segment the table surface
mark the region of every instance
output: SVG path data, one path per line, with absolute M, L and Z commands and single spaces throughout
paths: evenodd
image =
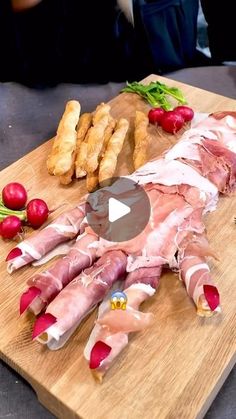
M 71 99 L 79 99 L 84 112 L 93 110 L 97 104 L 102 101 L 106 102 L 118 94 L 125 83 L 118 84 L 112 83 L 98 86 L 92 85 L 82 85 L 62 84 L 53 88 L 41 90 L 33 90 L 15 83 L 0 84 L 0 144 L 1 148 L 0 159 L 0 169 L 4 168 L 44 142 L 54 134 L 66 102 Z M 54 417 L 39 404 L 33 391 L 29 385 L 11 369 L 1 362 L 0 367 L 0 418 L 12 418 L 22 419 L 33 418 L 48 419 Z M 177 80 L 236 99 L 236 67 L 223 67 L 205 67 L 186 69 L 166 75 L 166 77 Z M 236 417 L 236 368 L 230 374 L 204 419 L 230 419 Z

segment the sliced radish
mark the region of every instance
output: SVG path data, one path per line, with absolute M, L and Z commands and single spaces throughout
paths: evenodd
M 210 308 L 213 311 L 219 306 L 220 302 L 219 292 L 218 291 L 216 287 L 211 285 L 203 285 L 204 294 Z
M 98 368 L 103 360 L 107 358 L 111 351 L 111 347 L 105 343 L 101 341 L 97 341 L 95 345 L 93 347 L 91 351 L 90 357 L 90 361 L 89 365 L 90 369 L 94 369 Z
M 21 256 L 22 254 L 21 248 L 20 250 L 17 246 L 16 248 L 15 248 L 11 250 L 6 258 L 6 261 L 9 261 L 16 258 L 17 257 Z
M 35 321 L 34 326 L 32 337 L 32 339 L 34 339 L 41 335 L 43 333 L 51 326 L 57 322 L 57 320 L 53 315 L 49 313 L 44 313 L 46 314 L 43 314 Z
M 30 305 L 35 298 L 41 294 L 41 290 L 39 288 L 32 286 L 34 287 L 30 287 L 27 291 L 22 294 L 20 301 L 20 315 L 24 313 Z

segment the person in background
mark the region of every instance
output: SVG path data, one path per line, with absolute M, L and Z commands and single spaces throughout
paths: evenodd
M 0 44 L 1 54 L 0 81 L 16 81 L 31 86 L 38 87 L 52 85 L 62 82 L 79 83 L 106 83 L 110 81 L 118 82 L 139 80 L 151 73 L 163 74 L 176 69 L 195 65 L 197 29 L 198 0 L 105 0 L 101 1 L 81 0 L 1 0 L 0 11 Z
M 213 63 L 217 65 L 221 64 L 225 62 L 236 62 L 236 52 L 235 39 L 233 33 L 233 29 L 235 25 L 235 11 L 234 13 L 235 1 L 233 0 L 225 0 L 224 2 L 208 0 L 201 0 L 201 4 L 205 19 L 208 25 L 208 30 L 209 46 L 212 58 Z
M 91 1 L 86 0 L 1 0 L 0 9 L 0 44 L 1 54 L 0 81 L 16 81 L 35 87 L 49 85 L 54 85 L 60 82 L 83 83 L 105 83 L 112 79 L 114 81 L 123 81 L 133 76 L 132 72 L 134 68 L 132 55 L 133 47 L 131 47 L 133 34 L 133 27 L 118 8 L 116 0 Z M 122 31 L 117 38 L 116 29 L 116 24 L 118 17 L 123 24 Z M 130 41 L 126 44 L 126 39 Z

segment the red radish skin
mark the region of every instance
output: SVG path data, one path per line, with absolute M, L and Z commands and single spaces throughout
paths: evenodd
M 27 200 L 27 194 L 26 190 L 22 184 L 15 182 L 11 182 L 4 187 L 2 191 L 2 199 L 5 206 L 10 209 L 15 210 L 19 210 L 25 207 Z
M 3 238 L 8 239 L 12 239 L 21 231 L 22 227 L 21 221 L 20 220 L 17 216 L 11 215 L 9 216 L 7 216 L 1 223 L 0 230 L 0 234 Z
M 183 106 L 179 106 L 175 107 L 174 111 L 181 115 L 183 118 L 185 122 L 191 121 L 192 120 L 194 116 L 194 112 L 193 109 L 187 106 L 181 105 Z
M 219 292 L 218 291 L 216 287 L 211 285 L 203 285 L 204 294 L 210 308 L 213 311 L 219 306 L 220 302 Z
M 183 127 L 185 121 L 184 121 L 183 117 L 176 112 L 174 111 L 167 111 L 169 112 L 165 112 L 161 121 L 161 125 L 163 130 L 169 133 L 175 134 L 178 131 Z
M 35 298 L 39 296 L 41 294 L 41 290 L 39 288 L 35 287 L 30 287 L 28 290 L 21 295 L 20 304 L 20 315 L 22 315 L 28 308 Z
M 102 361 L 107 358 L 111 351 L 111 347 L 105 343 L 101 341 L 97 341 L 93 347 L 91 351 L 90 358 L 89 368 L 91 369 L 95 369 L 99 367 L 100 366 Z
M 165 114 L 165 110 L 162 108 L 152 108 L 149 112 L 148 114 L 149 122 L 156 125 L 160 124 L 164 114 Z
M 26 208 L 27 216 L 27 222 L 34 228 L 39 228 L 47 219 L 49 214 L 49 210 L 47 205 L 46 202 L 41 199 L 33 199 L 28 203 Z
M 6 261 L 9 261 L 16 258 L 16 257 L 20 257 L 22 254 L 22 253 L 21 249 L 20 249 L 16 247 L 17 248 L 14 248 L 11 250 L 6 258 Z
M 36 319 L 34 326 L 32 337 L 33 340 L 45 332 L 51 326 L 57 322 L 57 320 L 52 314 L 48 313 L 45 313 Z

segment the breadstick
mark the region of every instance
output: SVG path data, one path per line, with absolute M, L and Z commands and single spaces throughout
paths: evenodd
M 98 176 L 98 170 L 100 169 L 96 169 L 96 171 L 92 173 L 87 173 L 86 181 L 86 185 L 88 192 L 92 192 L 95 191 L 99 183 Z
M 60 176 L 60 183 L 64 185 L 67 185 L 71 183 L 74 172 L 76 168 L 78 155 L 80 150 L 81 145 L 92 122 L 92 114 L 90 113 L 85 113 L 83 114 L 82 114 L 79 120 L 77 127 L 77 135 L 76 150 L 73 154 L 72 159 L 72 165 L 68 172 L 67 171 L 64 175 Z
M 99 157 L 103 146 L 104 136 L 105 130 L 109 123 L 110 115 L 109 116 L 110 109 L 110 105 L 102 104 L 97 107 L 93 120 L 93 125 L 89 131 L 88 136 L 88 140 L 87 159 L 85 168 L 88 173 L 93 173 L 97 169 L 99 162 Z
M 84 142 L 89 129 L 91 127 L 92 121 L 92 114 L 90 113 L 85 113 L 81 115 L 77 128 L 77 134 L 76 151 L 75 166 L 76 178 L 78 178 L 82 177 L 86 175 L 86 173 L 82 168 L 81 166 L 84 162 L 84 157 L 86 158 L 87 153 L 85 149 L 87 148 L 87 144 L 85 145 L 83 144 Z M 82 151 L 81 149 L 82 146 Z
M 61 141 L 60 136 L 55 136 L 57 137 L 54 137 L 53 143 L 51 151 L 49 155 L 46 163 L 48 172 L 51 176 L 52 175 L 54 174 L 54 170 L 57 158 L 57 155 L 59 147 L 60 141 Z
M 110 116 L 110 119 L 108 124 L 106 128 L 104 133 L 104 137 L 102 149 L 100 155 L 100 159 L 103 158 L 105 152 L 110 139 L 112 135 L 115 128 L 117 122 L 114 118 Z
M 77 137 L 76 128 L 79 118 L 80 114 L 80 103 L 77 101 L 72 100 L 72 101 L 67 102 L 66 108 L 58 127 L 56 139 L 51 155 L 47 162 L 48 170 L 55 175 L 60 176 L 68 172 L 72 166 L 73 154 L 76 148 L 76 141 Z
M 149 120 L 147 115 L 144 113 L 140 111 L 136 111 L 135 122 L 134 135 L 135 149 L 134 147 L 133 159 L 135 170 L 137 170 L 137 169 L 148 161 L 148 149 L 150 141 L 150 136 L 147 131 L 147 128 L 149 124 Z
M 79 120 L 77 127 L 77 148 L 79 148 L 86 135 L 88 131 L 88 130 L 92 124 L 92 114 L 90 113 L 86 113 L 82 114 Z
M 90 127 L 83 142 L 81 143 L 80 148 L 77 155 L 76 160 L 76 178 L 81 178 L 85 176 L 87 172 L 85 168 L 86 164 L 87 154 L 88 143 L 88 139 L 89 133 L 92 128 L 93 127 Z
M 96 108 L 93 117 L 93 125 L 95 125 L 98 121 L 99 123 L 100 118 L 105 115 L 109 114 L 110 110 L 110 105 L 106 104 L 103 102 L 101 102 Z
M 114 175 L 117 163 L 117 159 L 122 147 L 129 127 L 129 123 L 126 119 L 122 118 L 118 120 L 118 121 L 114 132 L 110 139 L 108 144 L 103 158 L 101 161 L 99 168 L 99 183 L 103 186 L 107 186 L 111 183 L 111 179 Z
M 106 147 L 110 139 L 114 129 L 116 122 L 111 116 L 110 119 L 104 133 L 104 138 L 103 145 L 99 158 L 99 162 L 103 156 L 105 152 Z M 98 176 L 99 172 L 99 168 L 97 168 L 95 172 L 91 173 L 90 171 L 87 175 L 86 184 L 88 192 L 93 192 L 97 187 L 99 183 L 99 179 Z
M 60 145 L 63 140 L 64 132 L 67 132 L 68 124 L 71 118 L 71 114 L 73 114 L 74 115 L 76 120 L 75 123 L 76 125 L 78 120 L 80 111 L 80 106 L 79 102 L 75 101 L 71 101 L 67 102 L 65 110 L 63 115 L 58 126 L 57 133 L 56 137 L 54 139 L 52 149 L 47 161 L 47 165 L 48 171 L 52 176 L 54 173 L 55 167 L 58 157 L 58 156 Z M 78 119 L 76 114 L 77 113 L 78 110 Z
M 60 184 L 65 185 L 71 184 L 74 173 L 75 165 L 76 152 L 74 150 L 72 158 L 72 165 L 68 172 L 67 172 L 59 177 L 60 183 Z

